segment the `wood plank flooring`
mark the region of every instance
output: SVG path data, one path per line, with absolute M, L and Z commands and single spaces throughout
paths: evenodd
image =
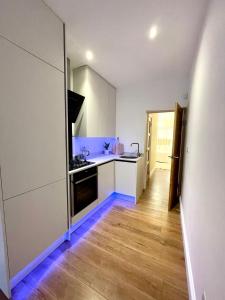
M 179 300 L 188 299 L 184 258 L 179 209 L 167 212 L 168 198 L 169 172 L 157 169 L 152 179 L 137 205 L 115 197 L 73 233 L 71 242 L 64 243 L 14 289 L 12 300 L 33 299 L 98 300 L 106 299 L 111 300 L 154 300 Z

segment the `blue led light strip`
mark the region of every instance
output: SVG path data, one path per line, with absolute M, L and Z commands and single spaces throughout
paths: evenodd
M 33 288 L 37 288 L 42 279 L 50 273 L 54 271 L 55 266 L 59 260 L 59 259 L 63 259 L 63 255 L 66 250 L 71 247 L 77 244 L 80 239 L 98 222 L 109 212 L 112 207 L 115 200 L 125 201 L 124 206 L 127 200 L 128 201 L 134 204 L 135 202 L 135 198 L 131 196 L 124 195 L 116 193 L 112 193 L 109 197 L 102 202 L 76 223 L 72 227 L 70 230 L 72 232 L 70 241 L 67 241 L 67 233 L 66 233 L 56 241 L 27 266 L 13 277 L 11 280 L 12 295 L 14 300 L 27 299 L 32 292 Z

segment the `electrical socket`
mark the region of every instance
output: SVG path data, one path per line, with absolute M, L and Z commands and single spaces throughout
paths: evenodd
M 202 300 L 206 300 L 206 292 L 204 291 L 202 295 Z

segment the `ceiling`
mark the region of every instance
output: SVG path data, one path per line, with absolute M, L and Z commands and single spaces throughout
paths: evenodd
M 71 67 L 76 67 L 88 64 L 110 82 L 117 87 L 128 85 L 138 81 L 164 78 L 174 76 L 174 77 L 187 76 L 190 72 L 197 46 L 207 6 L 207 0 L 104 0 L 44 0 L 62 20 L 66 23 L 67 43 L 67 48 L 68 56 L 71 60 Z M 158 25 L 159 34 L 154 41 L 148 38 L 149 28 L 154 24 Z M 91 50 L 94 54 L 94 59 L 89 63 L 85 56 L 85 50 Z

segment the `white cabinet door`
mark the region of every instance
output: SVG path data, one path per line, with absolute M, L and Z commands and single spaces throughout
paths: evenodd
M 4 39 L 0 37 L 0 57 L 4 59 L 0 59 L 0 135 L 0 160 L 2 168 L 3 194 L 3 200 L 66 177 L 65 126 L 64 76 L 63 73 L 36 58 Z
M 115 179 L 114 162 L 110 162 L 108 163 L 107 163 L 98 167 L 98 200 L 100 204 L 103 201 L 113 193 L 115 189 Z
M 9 299 L 10 297 L 9 281 L 8 264 L 7 248 L 6 244 L 5 227 L 4 217 L 3 202 L 2 195 L 1 182 L 0 184 L 0 290 L 2 290 Z
M 107 117 L 105 125 L 106 129 L 106 136 L 115 136 L 116 128 L 116 89 L 110 85 L 108 85 L 108 97 L 107 114 L 106 112 Z
M 66 187 L 66 181 L 63 180 L 44 187 L 4 201 L 7 240 L 8 248 L 9 262 L 10 276 L 11 278 L 19 271 L 32 261 L 42 252 L 67 231 L 67 210 Z
M 63 23 L 46 5 L 44 1 L 36 0 L 23 0 L 17 1 L 1 0 L 0 19 L 0 34 L 9 40 L 23 48 L 27 51 L 37 56 L 43 60 L 54 66 L 64 72 L 64 57 L 63 34 Z M 16 80 L 16 74 L 11 73 L 11 80 Z M 9 59 L 1 56 L 1 59 L 5 59 L 9 63 Z
M 138 160 L 137 165 L 137 187 L 136 191 L 137 195 L 137 201 L 141 195 L 142 195 L 144 187 L 144 158 L 142 157 Z
M 89 77 L 89 82 L 90 88 L 89 97 L 87 97 L 87 133 L 88 137 L 97 137 L 106 136 L 105 133 L 105 120 L 107 116 L 106 105 L 107 107 L 106 101 L 108 100 L 107 95 L 107 85 L 106 85 L 104 80 L 96 73 L 90 69 L 88 69 Z
M 115 161 L 115 192 L 136 197 L 137 173 L 137 165 L 136 163 L 120 161 Z
M 86 132 L 88 137 L 108 137 L 115 136 L 116 116 L 116 89 L 113 87 L 99 75 L 94 71 L 87 66 L 83 66 L 74 70 L 74 91 L 81 94 L 85 96 L 86 112 L 87 118 L 84 117 L 82 121 L 86 120 Z

